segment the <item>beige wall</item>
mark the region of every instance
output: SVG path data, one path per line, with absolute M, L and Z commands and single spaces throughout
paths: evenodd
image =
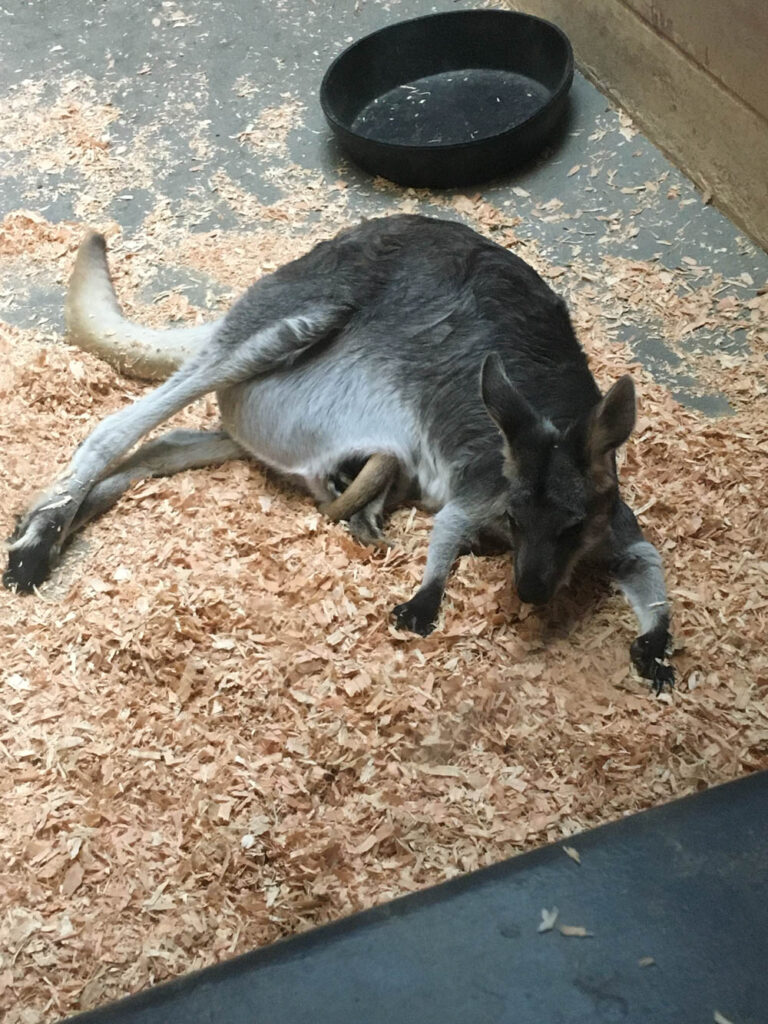
M 648 136 L 750 235 L 768 249 L 768 0 L 507 0 L 504 5 L 553 19 L 570 35 L 580 68 L 632 115 Z
M 625 0 L 626 4 L 727 88 L 768 120 L 768 0 Z

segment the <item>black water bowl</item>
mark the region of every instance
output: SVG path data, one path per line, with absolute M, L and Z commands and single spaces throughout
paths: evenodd
M 567 36 L 552 23 L 524 13 L 488 10 L 469 10 L 430 15 L 388 26 L 352 44 L 329 66 L 319 91 L 323 111 L 343 150 L 365 170 L 407 186 L 458 187 L 494 178 L 533 157 L 551 137 L 565 109 L 573 74 L 573 53 Z

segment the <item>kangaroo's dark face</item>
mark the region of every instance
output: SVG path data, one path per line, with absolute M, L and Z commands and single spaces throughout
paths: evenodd
M 509 489 L 507 515 L 513 542 L 516 587 L 521 601 L 538 605 L 546 603 L 568 579 L 572 568 L 607 535 L 611 511 L 618 492 L 615 469 L 615 449 L 625 442 L 634 424 L 635 400 L 631 378 L 623 376 L 585 417 L 561 431 L 535 411 L 506 376 L 500 360 L 493 355 L 484 362 L 481 379 L 482 395 L 488 412 L 501 431 Z

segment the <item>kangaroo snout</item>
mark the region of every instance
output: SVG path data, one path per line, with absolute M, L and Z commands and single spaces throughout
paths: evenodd
M 517 593 L 523 603 L 540 606 L 548 603 L 554 595 L 562 578 L 564 566 L 554 544 L 542 531 L 537 531 L 533 538 L 520 538 L 514 556 L 514 574 Z
M 539 606 L 547 604 L 553 595 L 555 588 L 550 580 L 545 579 L 529 572 L 516 578 L 516 587 L 519 598 L 524 603 Z

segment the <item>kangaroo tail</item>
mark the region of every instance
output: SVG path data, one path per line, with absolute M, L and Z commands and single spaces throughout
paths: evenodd
M 104 359 L 126 376 L 147 380 L 165 380 L 216 333 L 220 321 L 187 327 L 155 329 L 135 324 L 125 318 L 118 303 L 108 268 L 105 238 L 98 233 L 90 232 L 79 247 L 66 299 L 65 313 L 69 339 L 73 344 Z

